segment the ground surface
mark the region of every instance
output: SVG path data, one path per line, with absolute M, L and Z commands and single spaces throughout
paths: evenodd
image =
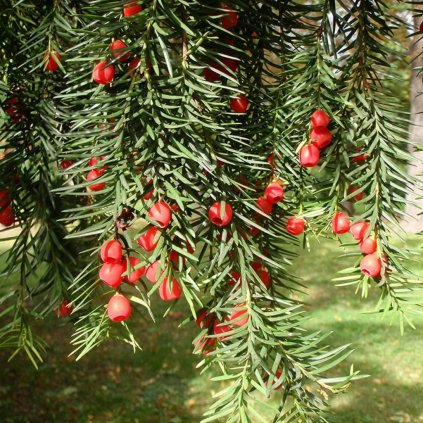
M 191 354 L 192 325 L 177 329 L 181 316 L 181 306 L 164 319 L 159 319 L 155 327 L 140 319 L 137 332 L 144 351 L 135 355 L 123 344 L 109 344 L 98 349 L 78 363 L 67 356 L 71 349 L 68 343 L 70 329 L 53 317 L 49 326 L 39 327 L 50 345 L 46 361 L 37 372 L 21 356 L 6 364 L 7 354 L 0 351 L 0 422 L 90 422 L 197 423 L 218 386 L 209 381 L 209 375 L 199 375 L 195 370 L 197 358 Z M 330 340 L 331 344 L 352 343 L 356 351 L 341 368 L 348 369 L 351 364 L 372 377 L 354 384 L 348 393 L 332 399 L 333 414 L 328 417 L 329 422 L 341 423 L 423 422 L 423 317 L 416 318 L 417 331 L 408 330 L 402 338 L 398 328 L 377 316 L 363 313 L 372 310 L 375 304 L 375 297 L 365 300 L 354 294 L 353 288 L 338 288 L 331 280 L 339 269 L 347 265 L 350 259 L 336 259 L 342 251 L 336 241 L 325 241 L 321 244 L 313 243 L 313 252 L 302 256 L 295 267 L 310 286 L 308 304 L 314 315 L 309 327 L 335 331 Z

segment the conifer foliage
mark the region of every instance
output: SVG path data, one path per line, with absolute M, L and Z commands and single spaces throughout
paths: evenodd
M 280 399 L 274 422 L 324 421 L 327 394 L 340 392 L 361 375 L 354 370 L 342 377 L 332 377 L 330 370 L 350 354 L 349 346 L 328 347 L 325 333 L 304 330 L 305 309 L 295 294 L 305 289 L 289 265 L 309 236 L 346 234 L 342 242 L 357 242 L 356 266 L 342 271 L 341 285 L 354 285 L 366 296 L 369 289 L 381 292 L 377 311 L 397 317 L 402 328 L 419 302 L 419 280 L 404 267 L 411 254 L 395 245 L 406 192 L 415 183 L 403 170 L 410 159 L 407 150 L 407 117 L 388 90 L 393 60 L 403 60 L 394 43 L 396 31 L 406 28 L 391 5 L 378 1 L 285 1 L 107 0 L 0 0 L 1 102 L 0 221 L 14 243 L 7 253 L 6 272 L 12 279 L 1 287 L 0 315 L 5 323 L 0 330 L 0 346 L 25 352 L 36 366 L 42 358 L 45 343 L 32 332 L 32 322 L 53 312 L 74 325 L 73 352 L 79 359 L 106 340 L 124 340 L 135 350 L 143 344 L 131 334 L 134 317 L 141 314 L 155 322 L 150 297 L 157 296 L 172 308 L 177 300 L 188 304 L 185 322 L 192 329 L 193 351 L 200 356 L 199 367 L 212 368 L 223 387 L 202 421 L 248 422 L 259 417 L 256 402 L 270 396 Z M 344 208 L 347 200 L 356 201 L 358 212 L 350 217 Z

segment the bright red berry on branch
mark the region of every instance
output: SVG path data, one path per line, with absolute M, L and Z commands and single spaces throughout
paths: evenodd
M 326 147 L 331 143 L 332 139 L 332 135 L 330 131 L 326 128 L 324 127 L 317 127 L 312 130 L 310 134 L 310 138 L 312 142 L 317 148 L 322 149 Z
M 89 171 L 85 179 L 89 182 L 93 181 L 97 179 L 103 175 L 104 171 L 105 170 L 99 169 L 91 169 L 93 170 Z M 106 182 L 98 182 L 100 183 L 96 183 L 88 185 L 88 188 L 92 191 L 99 191 L 104 189 L 106 185 Z
M 286 227 L 287 232 L 288 232 L 293 235 L 297 236 L 303 233 L 304 232 L 305 224 L 305 220 L 302 218 L 296 216 L 292 216 L 288 218 L 288 219 Z
M 100 254 L 101 258 L 102 261 L 106 263 L 118 263 L 122 261 L 122 247 L 119 241 L 115 240 L 110 240 L 105 242 L 101 248 Z
M 246 306 L 239 306 L 235 307 L 229 319 L 232 324 L 232 325 L 241 327 L 247 324 L 249 320 L 249 316 L 248 311 L 245 307 Z
M 248 108 L 248 103 L 249 105 L 247 98 L 243 95 L 241 94 L 231 100 L 230 105 L 231 108 L 235 113 L 242 114 L 246 112 Z
M 350 231 L 353 236 L 354 239 L 360 241 L 365 237 L 370 227 L 369 223 L 365 221 L 360 221 L 351 225 Z
M 219 227 L 223 227 L 228 225 L 231 221 L 233 216 L 233 212 L 232 208 L 229 203 L 222 201 L 216 202 L 210 207 L 208 212 L 209 220 L 215 225 Z
M 231 327 L 226 324 L 225 324 L 217 319 L 216 319 L 213 326 L 213 330 L 215 335 L 223 335 L 223 334 L 231 331 L 232 330 Z M 219 336 L 216 338 L 220 341 L 224 341 L 227 337 L 228 336 Z M 226 318 L 225 321 L 228 321 L 228 318 Z
M 362 258 L 362 259 L 360 263 L 360 268 L 363 274 L 373 277 L 375 277 L 379 276 L 382 268 L 382 263 L 379 257 L 375 254 L 369 254 Z
M 369 237 L 362 239 L 359 245 L 359 247 L 362 253 L 367 255 L 375 253 L 377 250 L 377 241 L 372 237 Z
M 232 7 L 226 5 L 222 7 L 228 12 L 225 16 L 222 17 L 222 27 L 225 29 L 230 29 L 236 26 L 238 22 L 238 16 L 237 14 Z
M 136 74 L 137 69 L 139 69 L 141 61 L 141 59 L 139 58 L 134 58 L 129 62 L 128 69 L 130 72 L 130 77 L 133 78 Z M 140 77 L 142 78 L 143 76 L 144 75 L 140 73 Z
M 171 283 L 170 283 L 168 278 L 164 278 L 164 279 L 159 288 L 159 294 L 161 299 L 165 301 L 172 301 L 178 299 L 182 294 L 182 288 L 176 279 L 177 278 L 173 278 Z
M 129 300 L 124 296 L 120 294 L 116 294 L 112 296 L 108 303 L 107 308 L 108 315 L 110 320 L 114 322 L 119 322 L 127 320 L 131 315 L 131 306 Z
M 216 317 L 215 313 L 210 313 L 209 309 L 201 309 L 196 312 L 197 317 L 195 321 L 196 325 L 201 329 L 203 329 L 208 328 L 212 326 Z
M 121 40 L 115 40 L 110 44 L 109 48 L 115 58 L 119 58 L 118 61 L 120 62 L 124 62 L 130 59 L 130 53 L 128 52 L 125 53 L 125 51 L 128 48 L 126 44 Z
M 106 85 L 112 82 L 114 78 L 115 73 L 115 69 L 113 64 L 107 64 L 107 62 L 103 61 L 95 65 L 93 72 L 93 81 L 99 84 Z
M 99 278 L 105 283 L 112 288 L 116 288 L 120 286 L 122 282 L 122 274 L 125 270 L 125 267 L 122 261 L 119 263 L 104 263 L 100 269 L 99 274 Z
M 163 271 L 161 268 L 160 261 L 156 261 L 147 266 L 145 273 L 146 278 L 149 280 L 154 284 L 160 279 L 163 273 Z
M 317 110 L 312 114 L 311 121 L 312 128 L 322 127 L 326 127 L 328 126 L 330 122 L 330 118 L 324 110 Z
M 171 221 L 172 215 L 172 211 L 168 204 L 162 201 L 152 205 L 148 211 L 148 214 L 151 219 L 157 223 L 159 227 L 163 229 L 168 227 Z
M 351 223 L 349 219 L 347 214 L 343 212 L 336 212 L 332 219 L 332 228 L 334 233 L 337 234 L 342 234 L 346 233 L 350 231 Z
M 301 166 L 306 167 L 315 167 L 319 163 L 320 157 L 320 152 L 318 148 L 318 147 L 313 144 L 303 146 L 300 150 L 299 155 L 299 159 Z
M 358 192 L 354 197 L 355 200 L 357 201 L 361 201 L 364 197 L 364 192 Z M 361 188 L 357 187 L 351 187 L 348 189 L 348 193 L 353 193 L 359 190 Z
M 0 211 L 0 224 L 6 227 L 8 227 L 12 226 L 15 221 L 15 216 L 13 210 L 11 206 L 7 206 Z
M 70 167 L 73 163 L 73 161 L 71 160 L 64 160 L 60 162 L 60 165 L 59 165 L 62 170 L 64 170 Z
M 207 355 L 213 351 L 213 347 L 215 346 L 216 342 L 216 338 L 209 338 L 205 335 L 201 337 L 197 341 L 193 343 L 195 352 L 200 352 L 204 354 L 205 355 Z
M 153 226 L 150 228 L 142 235 L 137 239 L 137 243 L 147 252 L 151 252 L 152 251 L 156 248 L 160 234 L 160 233 L 157 227 Z
M 273 210 L 273 203 L 268 200 L 268 199 L 264 197 L 261 197 L 256 200 L 256 204 L 259 209 L 264 213 L 267 214 L 271 214 Z
M 59 67 L 59 64 L 61 60 L 61 56 L 60 55 L 57 51 L 53 50 L 49 51 L 44 52 L 44 69 L 50 72 L 56 71 Z
M 274 204 L 279 202 L 283 200 L 284 196 L 284 188 L 282 184 L 275 182 L 271 182 L 265 189 L 264 193 L 264 197 L 269 201 Z
M 62 318 L 69 316 L 72 312 L 73 311 L 73 307 L 71 306 L 69 301 L 65 299 L 63 299 L 59 306 L 55 309 L 55 314 L 56 312 L 57 317 Z
M 126 17 L 129 17 L 139 13 L 143 10 L 141 5 L 137 4 L 137 1 L 133 1 L 124 5 L 123 11 L 123 15 Z
M 138 258 L 134 257 L 129 257 L 130 266 L 129 270 L 126 259 L 123 263 L 124 263 L 124 272 L 130 271 L 129 275 L 124 276 L 124 280 L 129 283 L 131 284 L 135 284 L 142 276 L 145 272 L 145 267 L 143 266 L 140 267 L 138 266 L 141 262 Z M 134 268 L 137 267 L 136 269 Z

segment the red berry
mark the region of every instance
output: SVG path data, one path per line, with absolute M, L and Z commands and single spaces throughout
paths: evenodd
M 57 51 L 53 50 L 49 51 L 46 51 L 44 55 L 44 69 L 51 72 L 55 71 L 59 68 L 59 64 L 61 60 L 61 56 L 60 55 Z
M 73 163 L 73 161 L 71 160 L 64 160 L 60 162 L 60 165 L 59 165 L 62 170 L 64 170 L 70 167 Z
M 230 275 L 229 285 L 232 286 L 236 286 L 234 285 L 240 286 L 241 284 L 241 276 L 240 272 L 231 272 Z
M 328 126 L 330 122 L 330 118 L 326 113 L 325 111 L 321 110 L 316 110 L 313 114 L 311 118 L 311 122 L 312 128 L 322 127 L 326 127 Z
M 222 63 L 227 67 L 233 72 L 237 72 L 236 71 L 239 65 L 239 63 L 238 61 L 231 58 L 225 57 L 221 59 Z M 222 68 L 222 70 L 226 75 L 230 75 L 229 74 L 226 69 Z
M 360 241 L 365 237 L 370 227 L 369 223 L 365 221 L 360 221 L 351 225 L 350 231 L 353 236 L 354 239 Z
M 299 155 L 299 159 L 301 166 L 306 167 L 314 167 L 319 163 L 320 157 L 320 152 L 318 148 L 313 144 L 303 146 L 300 150 Z
M 140 58 L 135 58 L 131 60 L 129 64 L 128 69 L 130 72 L 130 77 L 133 78 L 136 74 L 137 68 L 139 72 L 141 60 Z M 143 75 L 141 72 L 140 75 L 141 79 L 143 76 Z
M 370 156 L 366 154 L 360 154 L 352 158 L 352 161 L 353 163 L 357 162 L 361 162 L 367 160 Z M 361 152 L 362 150 L 362 148 L 360 147 L 355 148 L 356 152 Z
M 237 14 L 232 7 L 226 5 L 222 8 L 229 12 L 224 16 L 222 18 L 222 26 L 224 29 L 228 29 L 232 28 L 236 26 L 238 21 L 238 16 Z
M 138 266 L 141 262 L 138 258 L 134 257 L 129 257 L 130 267 L 130 271 L 129 275 L 124 276 L 125 281 L 131 284 L 135 284 L 142 276 L 145 272 L 145 268 L 144 266 L 140 267 Z M 124 262 L 124 272 L 127 272 L 128 268 L 126 259 Z M 136 269 L 134 268 L 137 267 Z
M 137 4 L 137 1 L 133 1 L 124 5 L 123 11 L 123 15 L 126 17 L 132 16 L 139 13 L 143 10 L 141 5 Z
M 420 24 L 419 28 L 420 32 L 423 32 L 423 20 Z
M 124 296 L 120 294 L 116 294 L 112 296 L 108 303 L 107 308 L 108 315 L 110 320 L 114 322 L 119 322 L 127 320 L 131 315 L 131 306 L 129 300 Z
M 94 169 L 90 171 L 89 171 L 86 177 L 86 181 L 90 182 L 97 179 L 103 175 L 104 171 L 101 169 Z M 106 185 L 106 182 L 99 182 L 101 183 L 97 183 L 89 185 L 88 184 L 88 188 L 92 191 L 99 191 L 104 189 Z
M 268 200 L 268 199 L 264 197 L 261 197 L 256 200 L 256 204 L 260 210 L 261 209 L 265 214 L 271 214 L 273 209 L 273 203 Z
M 217 70 L 223 71 L 223 67 L 218 64 L 213 62 L 208 62 L 208 67 L 203 70 L 203 74 L 205 79 L 209 82 L 213 82 L 217 81 L 220 77 L 221 75 L 210 68 L 212 68 L 219 69 Z
M 358 194 L 354 196 L 355 200 L 357 201 L 361 201 L 364 197 L 364 192 L 359 192 Z M 353 193 L 359 190 L 361 188 L 357 187 L 350 187 L 348 190 L 349 193 Z
M 167 228 L 171 221 L 172 215 L 172 211 L 168 204 L 162 201 L 154 204 L 151 206 L 148 212 L 149 217 L 153 220 L 158 224 L 160 228 Z
M 101 258 L 102 261 L 106 263 L 118 263 L 122 261 L 122 247 L 119 241 L 114 240 L 110 240 L 105 242 L 101 248 L 100 254 Z
M 163 271 L 161 268 L 160 261 L 156 261 L 151 264 L 147 266 L 145 273 L 146 278 L 152 282 L 153 284 L 157 282 L 161 277 L 163 273 Z
M 275 155 L 271 154 L 267 157 L 267 161 L 271 167 L 271 168 L 275 168 L 276 166 L 275 159 L 274 161 L 274 156 Z
M 171 283 L 169 283 L 169 281 L 167 277 L 165 277 L 159 288 L 159 294 L 161 299 L 165 301 L 172 301 L 178 299 L 182 294 L 182 289 L 176 278 L 173 278 Z
M 110 65 L 103 61 L 95 65 L 93 72 L 93 81 L 99 84 L 106 85 L 112 82 L 114 78 L 115 72 L 115 70 L 114 65 Z
M 323 127 L 317 127 L 312 130 L 310 134 L 310 138 L 315 146 L 320 149 L 322 149 L 326 147 L 331 143 L 332 139 L 332 135 L 331 133 L 327 128 Z
M 216 342 L 216 338 L 209 338 L 208 339 L 206 335 L 201 336 L 196 342 L 192 343 L 194 344 L 194 351 L 197 352 L 201 352 L 205 355 L 207 355 L 213 351 L 213 347 L 215 346 Z
M 119 287 L 122 282 L 122 274 L 125 270 L 125 265 L 121 262 L 122 263 L 104 263 L 100 269 L 99 278 L 105 283 L 111 287 L 115 288 Z
M 281 369 L 277 370 L 274 376 L 272 387 L 272 389 L 276 390 L 280 390 L 283 384 L 283 380 L 281 380 L 282 373 L 283 373 Z M 265 385 L 269 384 L 268 383 L 268 381 L 266 380 Z M 267 377 L 266 379 L 268 378 L 268 375 Z
M 213 326 L 213 330 L 215 335 L 221 335 L 225 333 L 230 332 L 232 329 L 227 325 L 217 319 L 216 319 Z M 224 341 L 227 337 L 228 336 L 219 336 L 216 338 L 220 341 Z M 228 317 L 224 320 L 228 321 Z
M 369 237 L 362 239 L 359 245 L 360 251 L 364 254 L 372 254 L 376 252 L 377 250 L 377 242 L 374 238 L 370 237 Z
M 88 162 L 89 166 L 92 167 L 96 166 L 99 162 L 100 161 L 104 160 L 104 156 L 100 156 L 100 158 L 94 157 L 90 158 Z
M 271 285 L 271 279 L 270 274 L 267 270 L 263 269 L 264 270 L 260 270 L 258 273 L 260 279 L 266 287 L 267 288 L 269 289 Z
M 9 191 L 6 189 L 4 190 L 0 190 L 0 209 L 10 204 L 11 200 L 9 195 Z
M 284 187 L 280 183 L 274 182 L 268 185 L 265 189 L 264 193 L 264 197 L 269 201 L 274 204 L 279 202 L 283 200 L 284 196 Z
M 153 226 L 154 227 L 149 228 L 146 232 L 137 239 L 137 243 L 147 252 L 149 252 L 153 251 L 156 247 L 160 236 L 160 232 L 157 227 Z
M 4 208 L 4 209 L 0 211 L 0 224 L 6 227 L 8 227 L 12 226 L 15 221 L 15 216 L 13 210 L 11 206 L 8 206 Z
M 196 312 L 197 317 L 195 321 L 196 325 L 201 329 L 203 329 L 211 327 L 216 317 L 215 313 L 210 313 L 210 311 L 206 309 L 201 309 Z
M 236 306 L 232 313 L 229 320 L 231 321 L 232 325 L 241 327 L 247 324 L 249 320 L 249 316 L 248 311 L 244 306 Z
M 115 58 L 119 58 L 118 61 L 120 62 L 124 62 L 130 59 L 130 53 L 128 52 L 124 53 L 127 48 L 128 48 L 126 44 L 121 40 L 115 40 L 110 44 L 109 48 Z
M 373 277 L 375 277 L 379 276 L 381 271 L 382 265 L 382 263 L 379 257 L 375 254 L 370 254 L 363 257 L 360 263 L 360 267 L 363 274 Z
M 69 301 L 65 299 L 63 299 L 61 303 L 55 310 L 57 317 L 62 318 L 69 316 L 72 312 L 73 311 L 73 307 L 71 306 Z
M 347 214 L 343 212 L 338 212 L 333 216 L 332 223 L 332 228 L 334 233 L 337 234 L 342 234 L 346 233 L 350 231 L 351 223 L 349 219 Z
M 233 212 L 232 208 L 229 203 L 222 201 L 216 202 L 209 208 L 208 215 L 210 221 L 215 225 L 219 227 L 223 227 L 228 225 L 231 221 L 233 216 Z
M 305 224 L 305 219 L 294 216 L 292 216 L 288 218 L 288 219 L 286 227 L 287 231 L 288 232 L 293 235 L 297 236 L 303 233 L 304 232 Z
M 247 99 L 244 95 L 240 94 L 235 98 L 231 100 L 230 105 L 231 109 L 236 113 L 241 114 L 246 112 L 249 104 Z

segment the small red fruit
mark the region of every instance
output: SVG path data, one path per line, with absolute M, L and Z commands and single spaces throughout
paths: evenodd
M 178 299 L 182 294 L 182 289 L 176 278 L 173 278 L 171 283 L 169 283 L 169 281 L 167 277 L 165 277 L 159 288 L 159 294 L 161 299 L 165 301 L 172 301 Z
M 249 320 L 249 316 L 248 311 L 244 306 L 236 306 L 232 313 L 229 320 L 231 321 L 232 325 L 241 327 L 247 324 Z
M 331 143 L 332 139 L 332 135 L 330 131 L 326 128 L 324 127 L 317 127 L 312 130 L 310 134 L 310 138 L 312 142 L 317 148 L 322 149 L 326 147 Z
M 222 18 L 222 26 L 224 29 L 228 29 L 232 28 L 236 26 L 238 22 L 238 16 L 237 14 L 232 7 L 226 5 L 222 8 L 229 12 L 224 16 Z
M 300 150 L 299 155 L 299 159 L 301 166 L 306 167 L 315 167 L 319 163 L 320 157 L 320 152 L 318 148 L 313 144 L 303 146 Z
M 0 224 L 6 227 L 8 227 L 12 226 L 15 221 L 15 216 L 13 210 L 11 206 L 8 206 L 4 208 L 4 209 L 0 211 Z
M 223 67 L 218 64 L 213 62 L 208 62 L 208 67 L 203 70 L 203 74 L 205 79 L 209 82 L 213 82 L 217 81 L 220 77 L 221 75 L 211 68 L 214 68 L 223 71 Z
M 271 214 L 273 209 L 273 203 L 268 200 L 268 199 L 264 197 L 261 197 L 256 200 L 256 204 L 260 210 L 261 210 L 266 214 Z
M 349 219 L 347 214 L 343 212 L 338 212 L 333 216 L 332 223 L 332 228 L 334 233 L 337 234 L 342 234 L 346 233 L 350 231 L 351 223 Z
M 353 236 L 354 239 L 360 241 L 365 237 L 368 231 L 370 226 L 368 222 L 364 221 L 360 221 L 351 225 L 350 231 Z
M 163 273 L 163 271 L 161 268 L 160 262 L 156 261 L 151 264 L 147 266 L 145 273 L 146 278 L 152 282 L 154 284 L 160 279 Z
M 56 71 L 59 67 L 59 64 L 61 60 L 61 56 L 60 55 L 57 51 L 53 50 L 49 51 L 51 52 L 47 51 L 44 54 L 44 69 L 50 72 Z
M 266 287 L 267 288 L 269 289 L 271 285 L 271 279 L 270 274 L 267 270 L 263 269 L 257 272 L 259 276 L 260 279 Z
M 232 286 L 236 286 L 234 285 L 240 286 L 241 284 L 241 276 L 240 272 L 238 272 L 234 271 L 236 272 L 231 272 L 230 275 L 229 285 Z
M 6 188 L 5 190 L 0 190 L 0 208 L 2 208 L 10 204 L 11 200 L 9 194 L 9 192 Z
M 248 108 L 249 103 L 247 99 L 244 95 L 241 94 L 231 100 L 230 105 L 231 108 L 235 113 L 242 114 L 246 112 Z
M 141 262 L 138 258 L 134 257 L 129 257 L 130 267 L 130 271 L 129 275 L 124 276 L 125 281 L 131 284 L 135 284 L 142 276 L 145 272 L 145 268 L 144 266 L 138 267 L 139 263 Z M 124 264 L 124 272 L 128 271 L 127 261 L 125 259 Z M 137 267 L 136 269 L 134 268 Z
M 123 11 L 123 15 L 126 17 L 132 16 L 139 13 L 143 10 L 141 5 L 137 4 L 137 1 L 133 1 L 124 5 Z
M 362 253 L 367 255 L 375 253 L 377 250 L 377 242 L 374 238 L 370 237 L 369 237 L 362 239 L 359 245 L 359 247 Z
M 201 329 L 203 329 L 211 327 L 216 317 L 215 313 L 210 313 L 209 309 L 201 309 L 197 311 L 197 317 L 195 321 L 196 325 Z
M 101 258 L 102 261 L 106 263 L 118 263 L 122 261 L 122 247 L 119 241 L 114 240 L 110 240 L 105 242 L 101 248 L 100 254 Z
M 420 24 L 419 28 L 420 32 L 423 32 L 423 20 Z
M 213 326 L 213 330 L 215 335 L 223 335 L 223 334 L 231 331 L 232 330 L 231 327 L 216 319 Z M 220 341 L 223 341 L 228 337 L 224 336 L 219 336 L 216 338 Z M 228 321 L 228 317 L 224 320 Z
M 280 183 L 274 182 L 272 183 L 271 183 L 265 188 L 264 195 L 265 198 L 272 203 L 275 204 L 283 200 L 284 196 L 284 187 Z
M 205 355 L 207 355 L 213 351 L 213 347 L 215 346 L 216 342 L 216 338 L 209 338 L 208 339 L 206 335 L 203 335 L 203 336 L 199 338 L 200 339 L 193 343 L 194 347 L 194 352 L 200 352 L 204 354 Z
M 99 84 L 106 85 L 112 82 L 114 78 L 115 72 L 115 70 L 114 65 L 108 64 L 104 61 L 102 61 L 95 65 L 93 72 L 93 81 Z
M 73 163 L 73 161 L 71 160 L 64 160 L 60 162 L 60 165 L 59 165 L 62 170 L 64 170 L 70 167 Z
M 133 58 L 130 62 L 128 68 L 128 69 L 130 72 L 130 77 L 133 78 L 136 74 L 137 68 L 139 71 L 140 62 L 141 64 L 141 59 L 139 58 Z M 143 75 L 141 72 L 140 75 L 141 79 L 143 76 Z
M 69 301 L 65 299 L 63 299 L 60 305 L 56 308 L 55 307 L 55 312 L 57 316 L 57 317 L 62 318 L 69 316 L 72 312 L 73 311 L 73 307 L 71 306 Z
M 223 227 L 228 225 L 231 221 L 233 216 L 233 212 L 232 208 L 229 203 L 222 201 L 216 202 L 210 207 L 208 212 L 209 220 L 215 225 L 219 227 Z
M 118 61 L 120 62 L 124 62 L 130 59 L 130 53 L 128 52 L 124 53 L 127 48 L 128 48 L 126 44 L 121 40 L 115 40 L 110 44 L 109 49 L 111 50 L 112 54 L 115 58 L 119 58 Z
M 160 233 L 157 227 L 153 226 L 147 230 L 144 234 L 140 236 L 137 240 L 138 245 L 143 248 L 146 252 L 151 252 L 156 248 L 160 234 Z
M 360 192 L 354 196 L 355 200 L 357 201 L 361 201 L 364 197 L 364 192 Z M 361 188 L 357 187 L 350 187 L 348 190 L 349 193 L 353 193 L 359 190 Z
M 297 236 L 303 233 L 304 232 L 305 224 L 305 219 L 294 216 L 292 216 L 288 218 L 288 219 L 286 227 L 287 231 L 288 232 L 293 235 Z
M 172 211 L 168 204 L 162 201 L 154 204 L 151 206 L 148 212 L 149 217 L 157 223 L 159 227 L 163 229 L 168 227 L 171 221 L 172 215 Z
M 328 126 L 330 122 L 330 118 L 324 110 L 317 110 L 312 114 L 311 121 L 312 128 L 322 127 L 326 127 Z
M 90 182 L 97 179 L 103 175 L 104 171 L 101 169 L 93 169 L 87 173 L 86 179 L 89 183 Z M 101 182 L 89 185 L 88 184 L 88 188 L 92 191 L 99 191 L 104 189 L 106 185 L 106 182 Z
M 373 277 L 376 277 L 380 275 L 380 272 L 382 268 L 382 263 L 379 257 L 375 254 L 369 254 L 362 258 L 361 262 L 360 263 L 360 268 L 363 274 Z
M 125 265 L 121 262 L 122 263 L 104 263 L 100 269 L 99 278 L 110 287 L 115 288 L 119 287 L 122 282 L 122 274 L 125 270 Z
M 107 308 L 108 315 L 110 320 L 114 322 L 119 322 L 127 320 L 131 315 L 131 306 L 129 300 L 124 296 L 120 294 L 116 294 L 112 296 L 108 303 Z
M 278 369 L 276 372 L 273 380 L 272 389 L 276 390 L 280 390 L 283 384 L 283 382 L 284 381 L 280 380 L 282 375 L 282 370 Z M 269 384 L 268 383 L 268 382 L 266 379 L 265 385 Z M 265 378 L 267 379 L 269 377 Z

